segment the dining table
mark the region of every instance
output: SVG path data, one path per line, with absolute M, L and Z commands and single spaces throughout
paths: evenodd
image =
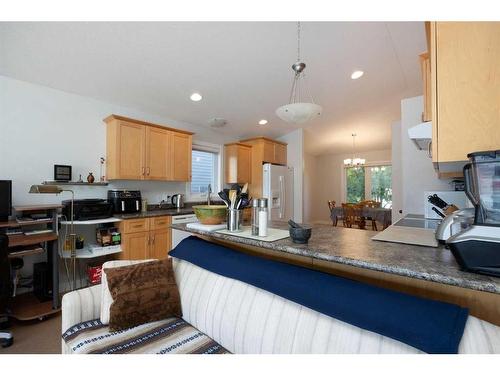
M 383 223 L 383 229 L 387 228 L 391 224 L 392 220 L 392 209 L 388 208 L 377 207 L 359 206 L 355 206 L 356 216 L 359 216 L 361 218 L 370 218 L 379 222 Z M 340 205 L 339 207 L 334 207 L 331 211 L 331 218 L 334 223 L 338 220 L 341 220 L 343 215 L 343 209 Z

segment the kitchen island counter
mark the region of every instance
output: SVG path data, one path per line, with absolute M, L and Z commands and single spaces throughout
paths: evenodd
M 246 245 L 265 250 L 270 254 L 278 255 L 282 253 L 294 255 L 324 262 L 330 262 L 370 270 L 470 289 L 485 292 L 500 294 L 500 278 L 491 277 L 462 271 L 450 251 L 440 244 L 438 248 L 377 241 L 371 239 L 377 232 L 365 230 L 319 225 L 313 226 L 312 235 L 307 245 L 296 244 L 289 238 L 271 242 L 267 242 L 256 239 L 239 237 L 217 232 L 208 232 L 195 229 L 187 228 L 185 223 L 171 226 L 177 229 L 234 244 Z M 270 223 L 272 228 L 288 229 L 287 223 Z
M 313 225 L 312 234 L 308 244 L 294 244 L 290 238 L 269 242 L 253 238 L 239 237 L 215 231 L 210 232 L 189 228 L 184 224 L 174 224 L 172 228 L 186 231 L 205 239 L 250 254 L 310 268 L 374 285 L 422 297 L 460 305 L 469 308 L 470 314 L 500 326 L 500 278 L 492 277 L 461 271 L 451 252 L 443 246 L 429 247 L 377 241 L 371 239 L 377 232 L 324 225 Z M 271 222 L 270 227 L 288 230 L 287 223 Z

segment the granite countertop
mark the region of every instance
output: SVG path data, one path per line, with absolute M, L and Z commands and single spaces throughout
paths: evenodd
M 436 248 L 370 240 L 377 232 L 324 225 L 313 225 L 312 235 L 307 245 L 296 244 L 289 238 L 271 242 L 264 242 L 257 239 L 252 239 L 233 236 L 217 232 L 210 232 L 187 228 L 185 224 L 174 224 L 173 228 L 237 243 L 250 245 L 278 252 L 283 252 L 382 272 L 476 290 L 500 294 L 500 278 L 492 277 L 461 271 L 451 252 L 443 246 Z M 269 227 L 284 229 L 288 229 L 287 223 L 272 222 Z
M 118 214 L 113 216 L 124 220 L 128 219 L 141 218 L 145 218 L 161 216 L 175 216 L 180 215 L 193 214 L 194 212 L 192 207 L 179 208 L 181 209 L 174 208 L 158 209 L 150 210 L 145 212 L 141 212 L 128 214 Z

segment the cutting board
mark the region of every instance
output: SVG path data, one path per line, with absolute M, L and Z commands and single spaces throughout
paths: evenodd
M 189 223 L 185 225 L 188 228 L 197 230 L 210 232 L 215 231 L 226 228 L 226 224 L 209 225 L 198 223 Z
M 438 242 L 436 239 L 434 230 L 422 228 L 391 226 L 374 236 L 372 240 L 407 244 L 432 247 L 438 247 Z
M 223 233 L 223 234 L 252 239 L 265 242 L 271 242 L 290 237 L 289 236 L 289 230 L 284 230 L 273 228 L 268 228 L 268 235 L 265 237 L 256 236 L 251 234 L 251 227 L 242 227 L 242 231 L 238 232 L 231 232 L 226 229 L 216 231 L 219 233 Z

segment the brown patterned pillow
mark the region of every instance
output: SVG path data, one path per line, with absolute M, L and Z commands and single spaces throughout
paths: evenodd
M 113 301 L 110 307 L 110 313 L 109 330 L 114 331 L 124 329 L 145 323 L 164 319 L 174 316 L 181 317 L 181 311 L 180 296 L 175 281 L 171 258 L 163 260 L 154 261 L 127 266 L 105 269 L 109 288 Z

